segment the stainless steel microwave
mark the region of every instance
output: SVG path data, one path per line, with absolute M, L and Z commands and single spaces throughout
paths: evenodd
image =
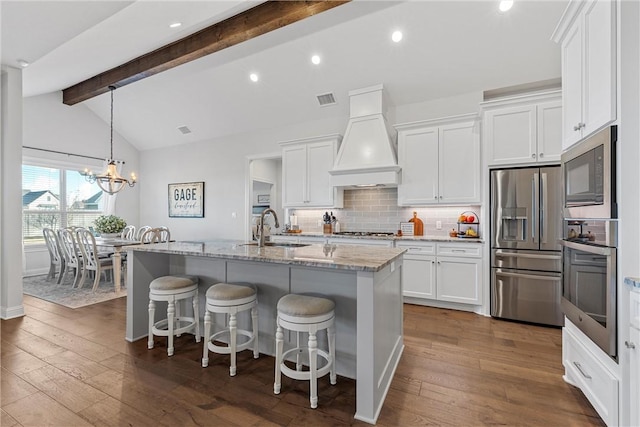
M 616 156 L 617 126 L 611 126 L 580 142 L 562 154 L 561 158 L 564 187 L 564 218 L 613 219 L 617 218 L 616 187 Z

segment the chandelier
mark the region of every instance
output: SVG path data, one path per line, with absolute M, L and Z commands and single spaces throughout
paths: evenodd
M 110 141 L 110 157 L 106 169 L 103 173 L 95 175 L 91 170 L 86 169 L 81 173 L 89 183 L 97 183 L 100 188 L 105 192 L 109 194 L 114 194 L 122 190 L 127 185 L 133 187 L 136 183 L 137 179 L 133 171 L 131 174 L 131 179 L 128 180 L 120 175 L 117 170 L 116 162 L 113 156 L 113 93 L 116 88 L 113 86 L 108 86 L 111 94 L 111 104 Z

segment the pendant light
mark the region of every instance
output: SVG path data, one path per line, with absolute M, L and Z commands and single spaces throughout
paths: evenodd
M 86 169 L 81 174 L 91 183 L 97 183 L 100 188 L 105 192 L 109 194 L 114 194 L 122 190 L 127 184 L 132 188 L 136 183 L 137 179 L 133 171 L 131 174 L 131 179 L 128 180 L 120 175 L 117 170 L 116 162 L 113 156 L 113 93 L 116 88 L 113 86 L 108 86 L 111 94 L 111 104 L 110 141 L 110 157 L 108 160 L 107 169 L 101 174 L 96 175 L 91 171 Z

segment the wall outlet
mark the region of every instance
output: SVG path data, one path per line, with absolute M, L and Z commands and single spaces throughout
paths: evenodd
M 436 228 L 437 230 L 441 230 L 442 228 L 442 221 L 436 221 Z
M 237 218 L 237 214 L 236 212 L 232 212 L 231 215 L 232 218 L 235 219 Z

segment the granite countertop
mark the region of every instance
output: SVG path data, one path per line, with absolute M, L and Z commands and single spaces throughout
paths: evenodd
M 320 232 L 303 232 L 299 233 L 284 233 L 280 232 L 270 234 L 274 236 L 301 237 L 335 238 L 354 239 L 381 240 L 406 241 L 424 241 L 447 242 L 483 243 L 482 238 L 462 238 L 446 236 L 377 236 L 355 236 L 349 235 L 327 234 Z
M 624 282 L 626 285 L 630 287 L 632 291 L 639 292 L 640 294 L 640 278 L 636 277 L 625 277 Z
M 268 246 L 260 248 L 255 245 L 246 244 L 242 241 L 216 240 L 199 242 L 189 241 L 149 244 L 130 246 L 126 249 L 136 251 L 217 258 L 304 266 L 334 269 L 375 272 L 380 270 L 399 258 L 406 249 L 371 246 L 360 246 L 320 244 L 315 244 L 299 247 Z

